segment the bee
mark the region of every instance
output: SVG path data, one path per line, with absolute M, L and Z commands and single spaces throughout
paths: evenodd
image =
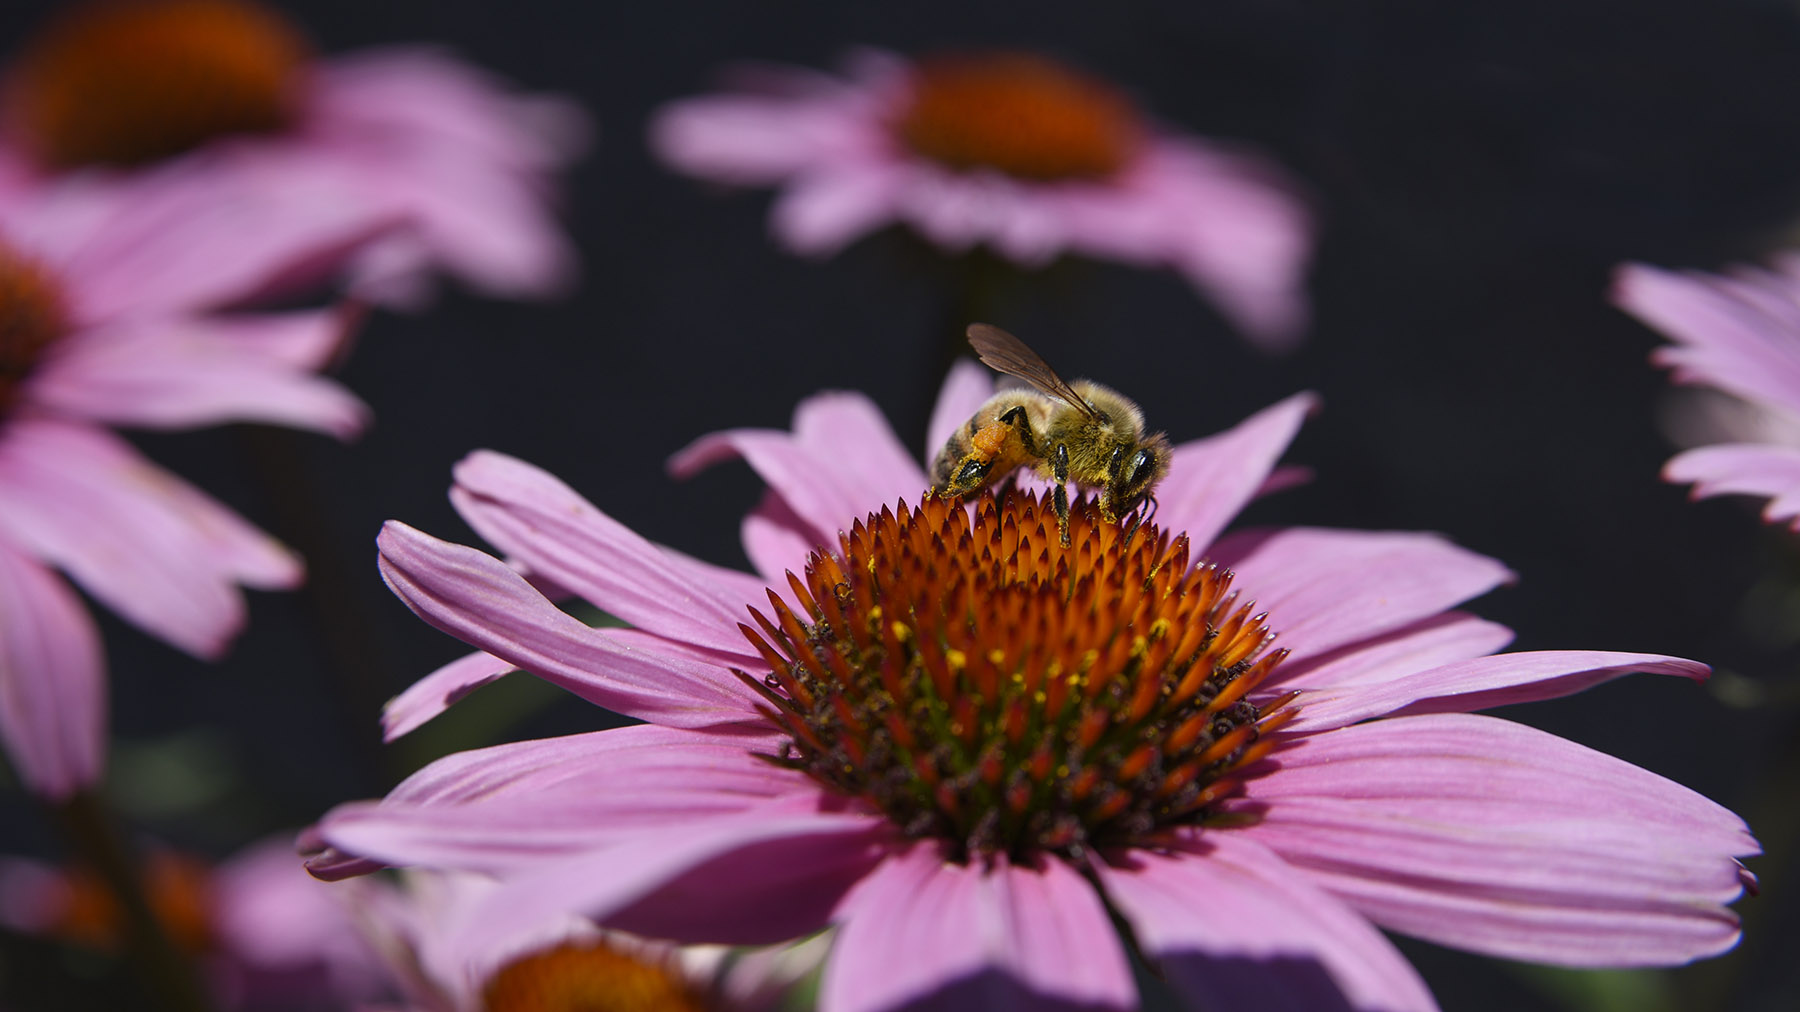
M 949 438 L 931 466 L 935 491 L 959 497 L 985 487 L 1026 465 L 1056 484 L 1053 498 L 1062 547 L 1069 546 L 1068 483 L 1098 490 L 1097 507 L 1103 519 L 1113 523 L 1143 504 L 1154 509 L 1153 489 L 1168 472 L 1172 446 L 1163 432 L 1146 433 L 1142 412 L 1135 403 L 1112 389 L 1087 380 L 1063 381 L 1040 356 L 1012 334 L 992 325 L 977 323 L 967 329 L 968 339 L 984 364 L 1030 385 L 998 392 Z

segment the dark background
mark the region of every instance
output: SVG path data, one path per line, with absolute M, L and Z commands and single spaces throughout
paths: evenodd
M 373 317 L 341 379 L 376 408 L 377 425 L 357 443 L 239 428 L 141 439 L 140 446 L 312 555 L 316 594 L 255 595 L 250 629 L 224 663 L 200 664 L 103 615 L 115 687 L 112 792 L 144 831 L 212 856 L 316 817 L 335 802 L 378 794 L 409 768 L 448 749 L 597 726 L 597 711 L 509 679 L 397 747 L 378 745 L 378 703 L 465 648 L 415 619 L 379 585 L 372 538 L 390 516 L 454 540 L 474 540 L 445 500 L 452 462 L 477 446 L 509 451 L 550 469 L 637 531 L 707 559 L 743 565 L 736 525 L 760 486 L 741 464 L 675 484 L 662 471 L 666 456 L 703 432 L 738 425 L 785 426 L 796 401 L 822 388 L 862 389 L 886 411 L 910 446 L 920 443 L 954 306 L 953 270 L 898 233 L 881 234 L 824 263 L 792 259 L 767 239 L 765 192 L 725 194 L 660 170 L 642 143 L 647 115 L 661 102 L 709 89 L 719 65 L 748 57 L 824 67 L 852 43 L 913 51 L 958 44 L 1038 47 L 1116 79 L 1171 125 L 1264 145 L 1311 187 L 1323 224 L 1311 289 L 1317 322 L 1304 349 L 1278 360 L 1251 352 L 1174 273 L 1074 262 L 1020 281 L 992 313 L 1065 371 L 1120 386 L 1177 440 L 1209 434 L 1298 389 L 1317 390 L 1326 403 L 1287 458 L 1317 470 L 1313 483 L 1252 507 L 1250 521 L 1441 531 L 1514 567 L 1522 579 L 1474 606 L 1519 631 L 1515 647 L 1659 651 L 1699 658 L 1719 669 L 1710 686 L 1647 675 L 1506 713 L 1682 781 L 1744 814 L 1771 854 L 1754 862 L 1765 893 L 1741 903 L 1746 941 L 1730 956 L 1674 973 L 1563 975 L 1403 942 L 1446 1008 L 1800 1008 L 1793 842 L 1800 782 L 1800 553 L 1741 501 L 1695 503 L 1657 476 L 1671 449 L 1655 423 L 1668 383 L 1646 360 L 1658 338 L 1604 300 L 1611 268 L 1624 259 L 1712 267 L 1774 248 L 1800 205 L 1800 22 L 1788 3 L 1552 1 L 1373 3 L 1225 0 L 1116 5 L 616 4 L 316 0 L 287 6 L 325 52 L 418 39 L 439 41 L 527 87 L 573 95 L 598 122 L 598 144 L 568 179 L 567 221 L 585 260 L 580 291 L 554 304 L 505 304 L 450 291 L 430 312 Z M 9 939 L 0 961 L 0 1003 L 58 1009 L 111 993 L 104 974 L 72 987 L 40 945 Z M 54 839 L 28 803 L 0 798 L 0 847 L 49 855 Z M 7 50 L 50 4 L 37 0 L 0 29 Z

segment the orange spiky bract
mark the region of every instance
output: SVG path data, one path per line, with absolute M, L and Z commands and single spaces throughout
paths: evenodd
M 1080 500 L 1071 511 L 1069 548 L 1060 546 L 1057 521 L 1047 499 L 1010 489 L 964 505 L 929 493 L 915 510 L 903 501 L 842 533 L 836 553 L 815 553 L 790 585 L 799 614 L 771 592 L 770 612 L 740 627 L 772 669 L 765 680 L 738 673 L 762 694 L 765 714 L 791 736 L 781 755 L 768 757 L 881 809 L 910 836 L 946 839 L 959 859 L 1050 852 L 1075 857 L 1094 847 L 1150 843 L 1166 828 L 1201 823 L 1216 800 L 1229 796 L 1272 743 L 1262 736 L 1291 717 L 1291 694 L 1259 707 L 1245 698 L 1283 660 L 1265 621 L 1230 589 L 1232 574 L 1208 563 L 1189 565 L 1189 542 L 1146 523 L 1133 530 L 1101 519 L 1092 500 Z

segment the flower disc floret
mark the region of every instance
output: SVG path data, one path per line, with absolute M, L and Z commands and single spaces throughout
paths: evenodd
M 0 422 L 16 400 L 19 387 L 39 363 L 50 346 L 67 331 L 62 294 L 53 277 L 33 261 L 18 254 L 0 242 Z
M 1189 542 L 1146 523 L 1134 527 L 1102 520 L 1090 499 L 1071 509 L 1069 547 L 1061 547 L 1054 510 L 1036 494 L 1009 490 L 999 498 L 986 494 L 970 507 L 929 494 L 916 510 L 901 502 L 842 533 L 837 553 L 816 553 L 789 583 L 798 614 L 771 591 L 771 612 L 742 630 L 772 668 L 765 682 L 740 674 L 764 695 L 764 712 L 793 737 L 775 761 L 799 769 L 835 790 L 875 805 L 911 836 L 944 838 L 960 859 L 1004 853 L 1018 859 L 1045 852 L 1074 856 L 1099 846 L 1154 845 L 1160 830 L 1203 822 L 1272 745 L 1263 735 L 1291 717 L 1288 695 L 1255 706 L 1246 697 L 1287 654 L 1273 649 L 1266 619 L 1230 589 L 1232 574 L 1209 564 L 1189 565 Z
M 910 99 L 895 124 L 900 138 L 916 153 L 958 170 L 991 169 L 1022 179 L 1043 181 L 1105 177 L 1125 166 L 1140 145 L 1144 133 L 1132 103 L 1111 86 L 1037 55 L 1019 53 L 944 56 L 922 62 L 912 74 Z
M 497 971 L 484 989 L 483 1008 L 488 1012 L 701 1012 L 708 1007 L 684 980 L 675 966 L 622 952 L 602 942 L 572 942 L 523 956 Z
M 10 94 L 11 114 L 41 161 L 55 169 L 87 165 L 139 165 L 186 152 L 220 136 L 281 130 L 296 117 L 296 85 L 309 53 L 297 31 L 271 10 L 239 0 L 104 0 L 78 8 L 46 29 L 20 60 Z

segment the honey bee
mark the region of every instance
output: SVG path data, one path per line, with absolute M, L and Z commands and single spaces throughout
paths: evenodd
M 1063 381 L 1040 356 L 1012 334 L 992 325 L 977 323 L 968 327 L 967 337 L 982 361 L 992 368 L 1025 381 L 1030 387 L 999 391 L 951 436 L 932 463 L 932 481 L 939 494 L 961 496 L 985 487 L 1026 465 L 1056 483 L 1053 498 L 1062 546 L 1069 546 L 1068 483 L 1098 491 L 1097 507 L 1103 519 L 1113 523 L 1143 504 L 1153 509 L 1152 491 L 1168 471 L 1172 445 L 1162 432 L 1146 434 L 1142 412 L 1135 403 L 1111 389 L 1088 380 Z

